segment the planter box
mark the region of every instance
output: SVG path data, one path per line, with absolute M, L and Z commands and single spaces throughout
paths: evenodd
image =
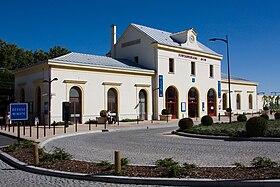
M 106 117 L 97 117 L 96 119 L 98 124 L 105 124 L 107 120 Z
M 169 122 L 170 121 L 172 117 L 171 113 L 170 115 L 158 115 L 160 116 L 160 120 L 163 121 L 167 121 L 167 117 Z

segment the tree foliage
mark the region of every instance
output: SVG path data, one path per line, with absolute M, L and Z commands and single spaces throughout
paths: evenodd
M 70 52 L 65 48 L 63 48 L 59 46 L 55 46 L 52 48 L 47 52 L 42 50 L 43 49 L 33 51 L 31 50 L 26 50 L 17 46 L 16 44 L 11 44 L 7 42 L 4 40 L 0 39 L 0 100 L 5 100 L 9 95 L 13 95 L 14 83 L 14 77 L 11 71 L 20 68 L 28 66 L 38 62 L 53 58 L 60 56 L 61 56 Z
M 57 57 L 69 53 L 69 51 L 65 48 L 59 47 L 61 46 L 55 46 L 52 48 L 47 52 L 42 50 L 43 49 L 33 51 L 31 50 L 26 50 L 17 46 L 16 44 L 12 44 L 8 43 L 4 40 L 0 39 L 0 68 L 3 70 L 13 70 L 27 66 L 35 63 L 38 62 Z

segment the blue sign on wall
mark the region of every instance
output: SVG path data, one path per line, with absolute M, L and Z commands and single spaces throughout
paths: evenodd
M 163 75 L 159 75 L 159 97 L 163 97 Z
M 195 78 L 192 78 L 192 83 L 195 83 Z
M 24 120 L 28 120 L 28 104 L 26 103 L 11 103 L 10 106 L 10 119 L 11 121 Z
M 186 112 L 186 102 L 181 102 L 181 112 Z
M 218 81 L 218 98 L 221 98 L 221 81 Z

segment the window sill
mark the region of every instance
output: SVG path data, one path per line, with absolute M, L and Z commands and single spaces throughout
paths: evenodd
M 168 72 L 168 74 L 175 74 L 175 72 Z

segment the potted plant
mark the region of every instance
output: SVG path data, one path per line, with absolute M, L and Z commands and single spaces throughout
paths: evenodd
M 167 109 L 162 109 L 160 117 L 160 120 L 163 121 L 171 120 L 172 115 L 171 115 L 169 110 Z
M 97 119 L 97 123 L 100 124 L 105 124 L 107 120 L 106 115 L 107 111 L 105 110 L 101 110 L 100 113 L 100 117 L 95 118 Z
M 233 115 L 232 110 L 231 108 L 226 108 L 225 116 L 229 116 L 231 112 L 231 115 Z
M 263 112 L 261 113 L 265 114 L 269 114 L 269 107 L 268 106 L 264 106 L 263 108 Z

